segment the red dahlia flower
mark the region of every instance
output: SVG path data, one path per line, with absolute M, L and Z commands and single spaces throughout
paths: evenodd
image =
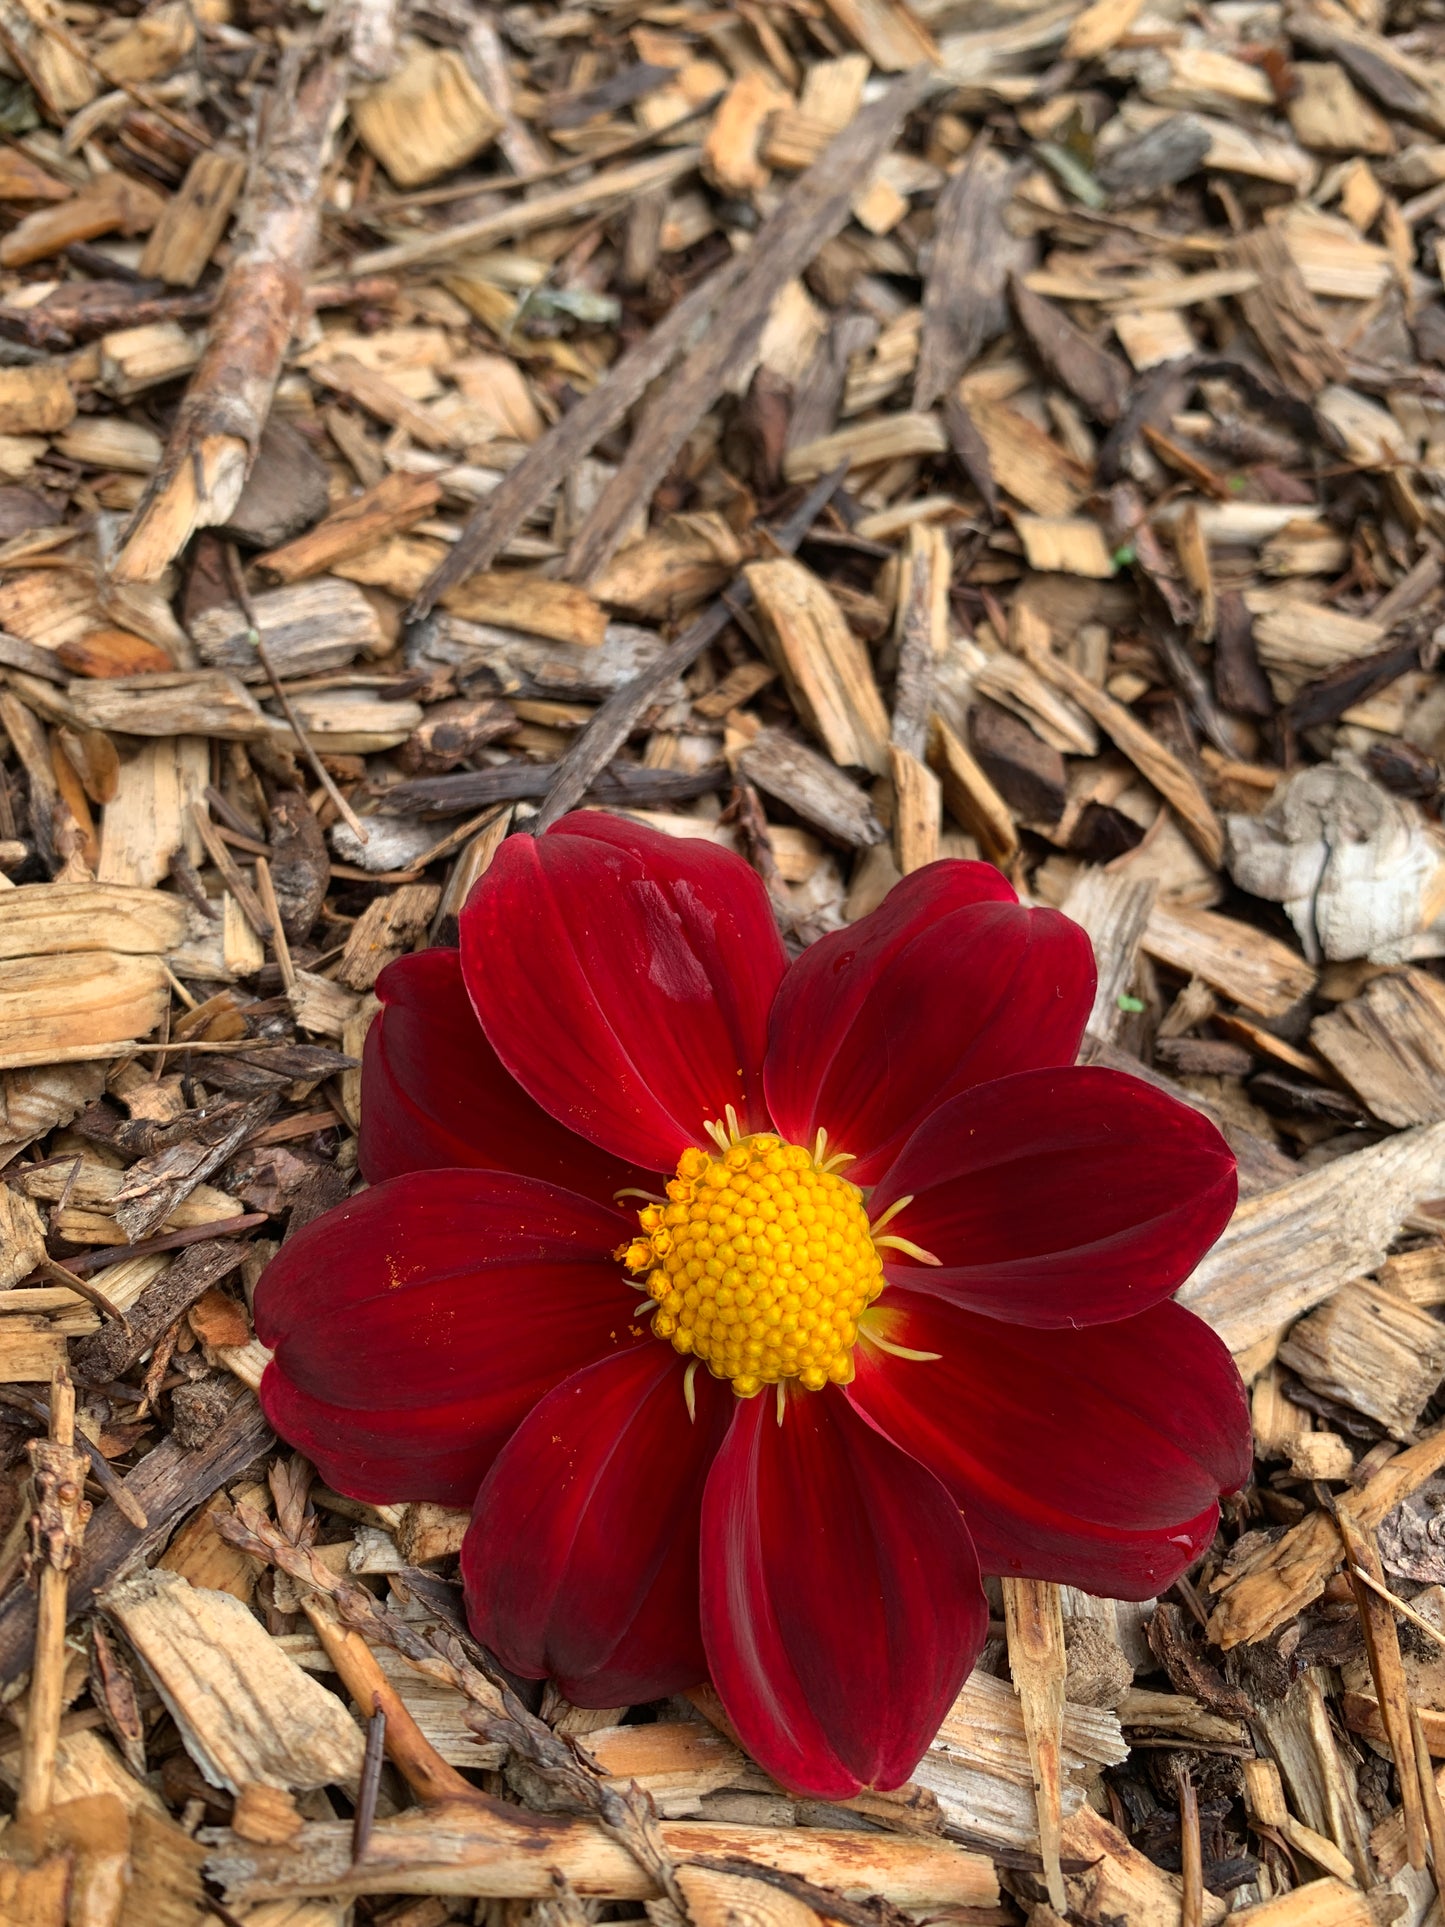
M 1022 908 L 1002 875 L 984 864 L 939 862 L 907 878 L 868 919 L 818 941 L 789 969 L 761 882 L 736 856 L 589 811 L 505 843 L 462 914 L 461 948 L 407 956 L 384 972 L 364 1065 L 361 1165 L 371 1187 L 290 1239 L 258 1288 L 257 1332 L 276 1351 L 261 1388 L 267 1416 L 343 1492 L 372 1501 L 476 1502 L 461 1565 L 475 1634 L 519 1675 L 552 1677 L 581 1705 L 635 1704 L 711 1679 L 752 1755 L 789 1788 L 827 1798 L 906 1780 L 967 1675 L 987 1629 L 979 1568 L 1142 1598 L 1172 1583 L 1215 1533 L 1218 1497 L 1248 1476 L 1249 1430 L 1240 1379 L 1217 1337 L 1169 1298 L 1227 1223 L 1236 1195 L 1233 1157 L 1208 1121 L 1139 1080 L 1074 1063 L 1096 980 L 1087 936 L 1055 910 Z

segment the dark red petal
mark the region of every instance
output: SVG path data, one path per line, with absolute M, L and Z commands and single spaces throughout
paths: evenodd
M 325 1474 L 337 1488 L 376 1500 L 400 1501 L 475 1488 L 504 1440 L 538 1399 L 579 1367 L 640 1341 L 645 1331 L 631 1319 L 629 1289 L 610 1253 L 628 1233 L 622 1214 L 533 1180 L 477 1171 L 449 1170 L 413 1174 L 363 1192 L 311 1224 L 286 1243 L 257 1286 L 256 1333 L 277 1355 L 262 1384 L 263 1402 L 281 1434 L 326 1458 Z
M 274 1431 L 312 1461 L 331 1488 L 376 1504 L 424 1500 L 457 1508 L 470 1506 L 482 1477 L 510 1427 L 507 1415 L 498 1418 L 496 1396 L 407 1409 L 362 1409 L 332 1404 L 296 1387 L 273 1362 L 263 1376 L 259 1399 Z
M 942 1103 L 969 1088 L 1023 1070 L 1072 1064 L 1092 1005 L 1097 978 L 1087 933 L 1053 909 L 1024 909 L 1001 874 L 987 864 L 943 860 L 911 874 L 866 918 L 813 944 L 789 970 L 774 1003 L 765 1076 L 769 1106 L 778 1129 L 792 1141 L 811 1144 L 820 1125 L 832 1146 L 855 1154 L 846 1175 L 863 1185 L 875 1183 L 915 1129 Z
M 976 1543 L 982 1571 L 995 1575 L 1046 1579 L 1104 1597 L 1140 1601 L 1152 1599 L 1167 1591 L 1213 1541 L 1219 1522 L 1219 1505 L 1212 1504 L 1196 1517 L 1169 1528 L 1128 1531 L 1089 1525 L 1036 1501 L 1014 1502 L 1012 1496 L 1004 1505 L 976 1497 L 966 1515 Z
M 552 1676 L 575 1703 L 593 1706 L 632 1704 L 679 1691 L 707 1677 L 698 1616 L 699 1523 L 704 1483 L 732 1412 L 733 1394 L 703 1371 L 695 1375 L 695 1421 L 690 1421 L 684 1394 L 684 1363 L 670 1347 L 656 1342 L 597 1364 L 566 1381 L 533 1410 L 498 1457 L 479 1495 L 461 1558 L 469 1615 L 475 1633 L 510 1669 L 526 1677 Z
M 538 1178 L 607 1202 L 619 1188 L 647 1181 L 636 1169 L 601 1153 L 538 1106 L 501 1064 L 480 1025 L 466 993 L 458 950 L 439 948 L 402 957 L 382 971 L 375 988 L 383 1006 L 368 1031 L 364 1054 L 360 1162 L 368 1181 L 375 1184 L 411 1171 L 456 1167 L 492 1169 Z
M 1228 1350 L 1202 1320 L 1170 1301 L 1130 1319 L 1078 1329 L 1032 1329 L 995 1320 L 895 1287 L 879 1302 L 880 1328 L 890 1342 L 937 1358 L 909 1361 L 862 1343 L 850 1398 L 881 1430 L 940 1477 L 972 1524 L 978 1506 L 997 1532 L 1016 1515 L 1037 1525 L 1036 1506 L 1082 1529 L 1173 1535 L 1247 1480 L 1251 1469 L 1250 1416 L 1243 1385 Z M 987 1527 L 978 1531 L 981 1557 Z
M 900 1197 L 912 1198 L 887 1228 L 939 1258 L 937 1268 L 890 1256 L 884 1266 L 890 1279 L 1007 1321 L 1036 1326 L 1088 1325 L 1132 1316 L 1173 1293 L 1228 1224 L 1237 1196 L 1234 1158 L 1218 1131 L 1203 1115 L 1134 1078 L 1102 1068 L 1029 1071 L 970 1091 L 946 1104 L 915 1133 L 873 1194 L 869 1213 L 875 1220 Z
M 865 1422 L 836 1390 L 791 1395 L 779 1427 L 771 1387 L 740 1407 L 708 1481 L 702 1524 L 702 1626 L 712 1677 L 743 1743 L 758 1762 L 787 1787 L 811 1796 L 836 1800 L 866 1787 L 892 1788 L 907 1780 L 960 1688 L 984 1640 L 988 1618 L 973 1547 L 958 1510 L 939 1481 Z
M 540 837 L 511 836 L 476 886 L 461 917 L 462 962 L 471 998 L 500 1060 L 545 1110 L 615 1156 L 654 1171 L 672 1169 L 685 1146 L 706 1141 L 703 1126 L 733 1104 L 746 1129 L 767 1124 L 762 1082 L 768 1011 L 786 962 L 765 889 L 745 862 L 705 840 L 673 838 L 600 812 L 579 812 Z

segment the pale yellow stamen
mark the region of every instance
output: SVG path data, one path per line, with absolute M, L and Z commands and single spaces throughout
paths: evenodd
M 938 1267 L 942 1261 L 935 1255 L 929 1252 L 910 1240 L 889 1234 L 879 1237 L 874 1234 L 874 1245 L 895 1249 L 922 1263 Z
M 875 1239 L 880 1231 L 909 1204 L 913 1201 L 913 1194 L 905 1194 L 896 1200 L 872 1221 L 872 1231 Z
M 860 1331 L 860 1338 L 877 1346 L 884 1351 L 900 1359 L 917 1362 L 932 1362 L 941 1358 L 942 1354 L 905 1347 L 883 1337 L 880 1332 L 866 1323 Z

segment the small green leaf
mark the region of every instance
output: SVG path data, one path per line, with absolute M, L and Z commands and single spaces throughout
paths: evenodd
M 1118 1008 L 1123 1012 L 1131 1014 L 1138 1014 L 1143 1012 L 1145 1008 L 1143 1001 L 1129 993 L 1119 993 L 1117 1000 Z

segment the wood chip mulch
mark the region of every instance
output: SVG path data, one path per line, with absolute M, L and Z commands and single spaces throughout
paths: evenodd
M 330 0 L 0 0 L 0 1783 L 0 1920 L 22 1927 L 444 1927 L 705 1926 L 1058 1927 L 1215 1927 L 1228 1909 L 1291 1927 L 1423 1927 L 1445 1862 L 1445 1323 L 1445 844 L 1439 821 L 1445 726 L 1445 17 L 1437 0 L 723 0 Z M 1181 1296 L 1226 1338 L 1252 1388 L 1258 1464 L 1210 1552 L 1164 1600 L 1140 1608 L 1045 1586 L 999 1594 L 985 1656 L 910 1786 L 832 1806 L 790 1797 L 746 1758 L 707 1690 L 657 1707 L 581 1712 L 549 1689 L 523 1701 L 466 1637 L 455 1567 L 463 1514 L 357 1503 L 318 1486 L 261 1419 L 250 1294 L 271 1253 L 356 1184 L 360 1051 L 389 959 L 440 942 L 503 839 L 587 802 L 738 850 L 762 875 L 793 950 L 874 908 L 899 876 L 941 856 L 982 857 L 1090 931 L 1101 976 L 1085 1057 L 1144 1076 L 1215 1118 L 1240 1159 L 1238 1216 Z

